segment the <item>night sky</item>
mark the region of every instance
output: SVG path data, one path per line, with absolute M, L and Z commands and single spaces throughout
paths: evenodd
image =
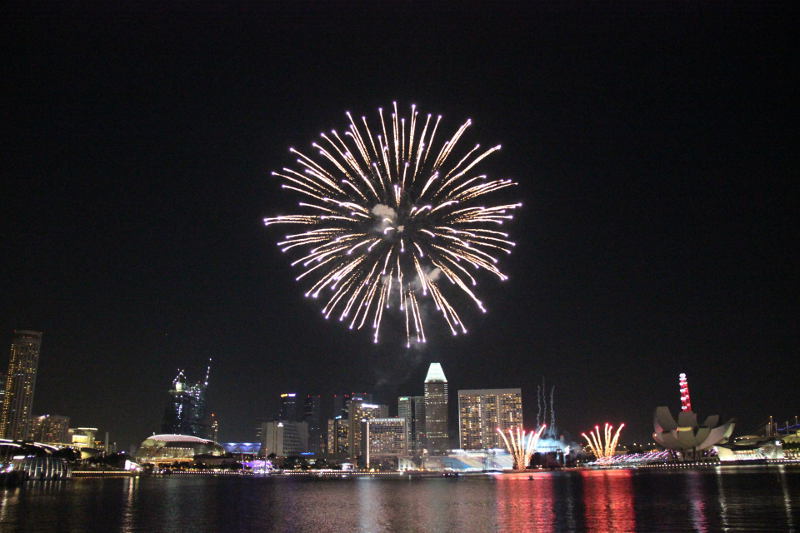
M 273 415 L 280 392 L 372 391 L 395 408 L 397 394 L 420 394 L 428 362 L 440 360 L 449 379 L 452 405 L 460 388 L 523 387 L 526 423 L 536 422 L 536 385 L 544 377 L 555 386 L 557 424 L 574 438 L 597 422 L 627 422 L 624 441 L 642 439 L 652 431 L 652 411 L 658 404 L 678 408 L 677 374 L 688 372 L 695 411 L 738 418 L 737 434 L 753 432 L 771 414 L 781 421 L 800 413 L 795 380 L 800 369 L 797 280 L 798 161 L 796 143 L 796 40 L 790 31 L 797 10 L 771 3 L 735 4 L 710 9 L 694 3 L 630 4 L 612 11 L 606 2 L 579 9 L 541 5 L 536 12 L 498 3 L 465 10 L 399 2 L 379 11 L 341 4 L 322 10 L 309 3 L 258 10 L 219 2 L 196 9 L 141 4 L 125 11 L 82 11 L 40 4 L 37 11 L 13 3 L 0 9 L 2 56 L 2 239 L 0 333 L 4 369 L 13 328 L 44 330 L 34 411 L 71 416 L 73 425 L 96 425 L 124 448 L 159 430 L 168 387 L 179 367 L 198 380 L 210 355 L 215 358 L 208 395 L 225 441 L 253 439 L 256 419 Z M 354 333 L 323 319 L 315 302 L 305 299 L 286 258 L 274 245 L 287 228 L 263 227 L 262 218 L 288 212 L 296 202 L 268 172 L 291 163 L 288 147 L 307 148 L 321 131 L 346 126 L 345 110 L 369 116 L 395 99 L 404 111 L 413 102 L 424 112 L 441 113 L 450 130 L 472 117 L 467 143 L 504 144 L 483 169 L 521 183 L 513 194 L 525 204 L 511 230 L 519 246 L 503 265 L 510 281 L 482 276 L 479 289 L 489 313 L 464 312 L 469 335 L 452 339 L 443 324 L 429 328 L 430 340 L 425 349 L 404 350 L 399 332 L 374 347 L 369 332 Z

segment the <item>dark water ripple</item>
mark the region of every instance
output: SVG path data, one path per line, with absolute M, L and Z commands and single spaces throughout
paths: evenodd
M 796 531 L 800 525 L 800 467 L 769 467 L 721 468 L 693 471 L 579 471 L 462 478 L 317 480 L 237 477 L 99 478 L 29 484 L 19 489 L 0 489 L 0 531 L 45 532 L 293 532 L 508 532 L 594 531 L 603 532 L 650 531 Z

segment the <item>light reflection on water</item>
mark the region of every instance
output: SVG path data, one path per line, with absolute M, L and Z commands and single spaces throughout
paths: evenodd
M 798 524 L 797 510 L 800 499 L 800 467 L 722 468 L 693 471 L 637 471 L 633 470 L 546 472 L 475 477 L 420 479 L 359 479 L 315 480 L 225 477 L 201 477 L 74 479 L 67 481 L 32 483 L 22 488 L 0 490 L 0 531 L 119 531 L 124 533 L 174 531 L 260 531 L 324 533 L 328 531 L 377 532 L 471 532 L 644 531 L 793 530 Z
M 588 530 L 601 532 L 610 531 L 619 532 L 636 531 L 636 521 L 634 509 L 634 499 L 632 483 L 632 470 L 584 470 L 580 471 L 584 487 L 585 524 Z
M 533 474 L 511 474 L 497 477 L 496 497 L 499 528 L 503 530 L 511 530 L 523 532 L 550 532 L 555 531 L 556 523 L 554 495 L 553 490 L 554 476 L 550 473 L 535 473 Z

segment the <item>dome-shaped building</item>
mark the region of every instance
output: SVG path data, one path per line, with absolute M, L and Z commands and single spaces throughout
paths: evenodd
M 142 442 L 136 455 L 138 461 L 145 463 L 160 464 L 192 461 L 196 455 L 205 455 L 220 456 L 225 454 L 225 449 L 214 441 L 193 436 L 176 434 L 161 434 L 150 436 Z

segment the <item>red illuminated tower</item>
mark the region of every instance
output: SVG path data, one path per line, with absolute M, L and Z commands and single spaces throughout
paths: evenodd
M 684 373 L 679 373 L 679 385 L 681 404 L 681 411 L 691 412 L 692 410 L 687 375 Z

